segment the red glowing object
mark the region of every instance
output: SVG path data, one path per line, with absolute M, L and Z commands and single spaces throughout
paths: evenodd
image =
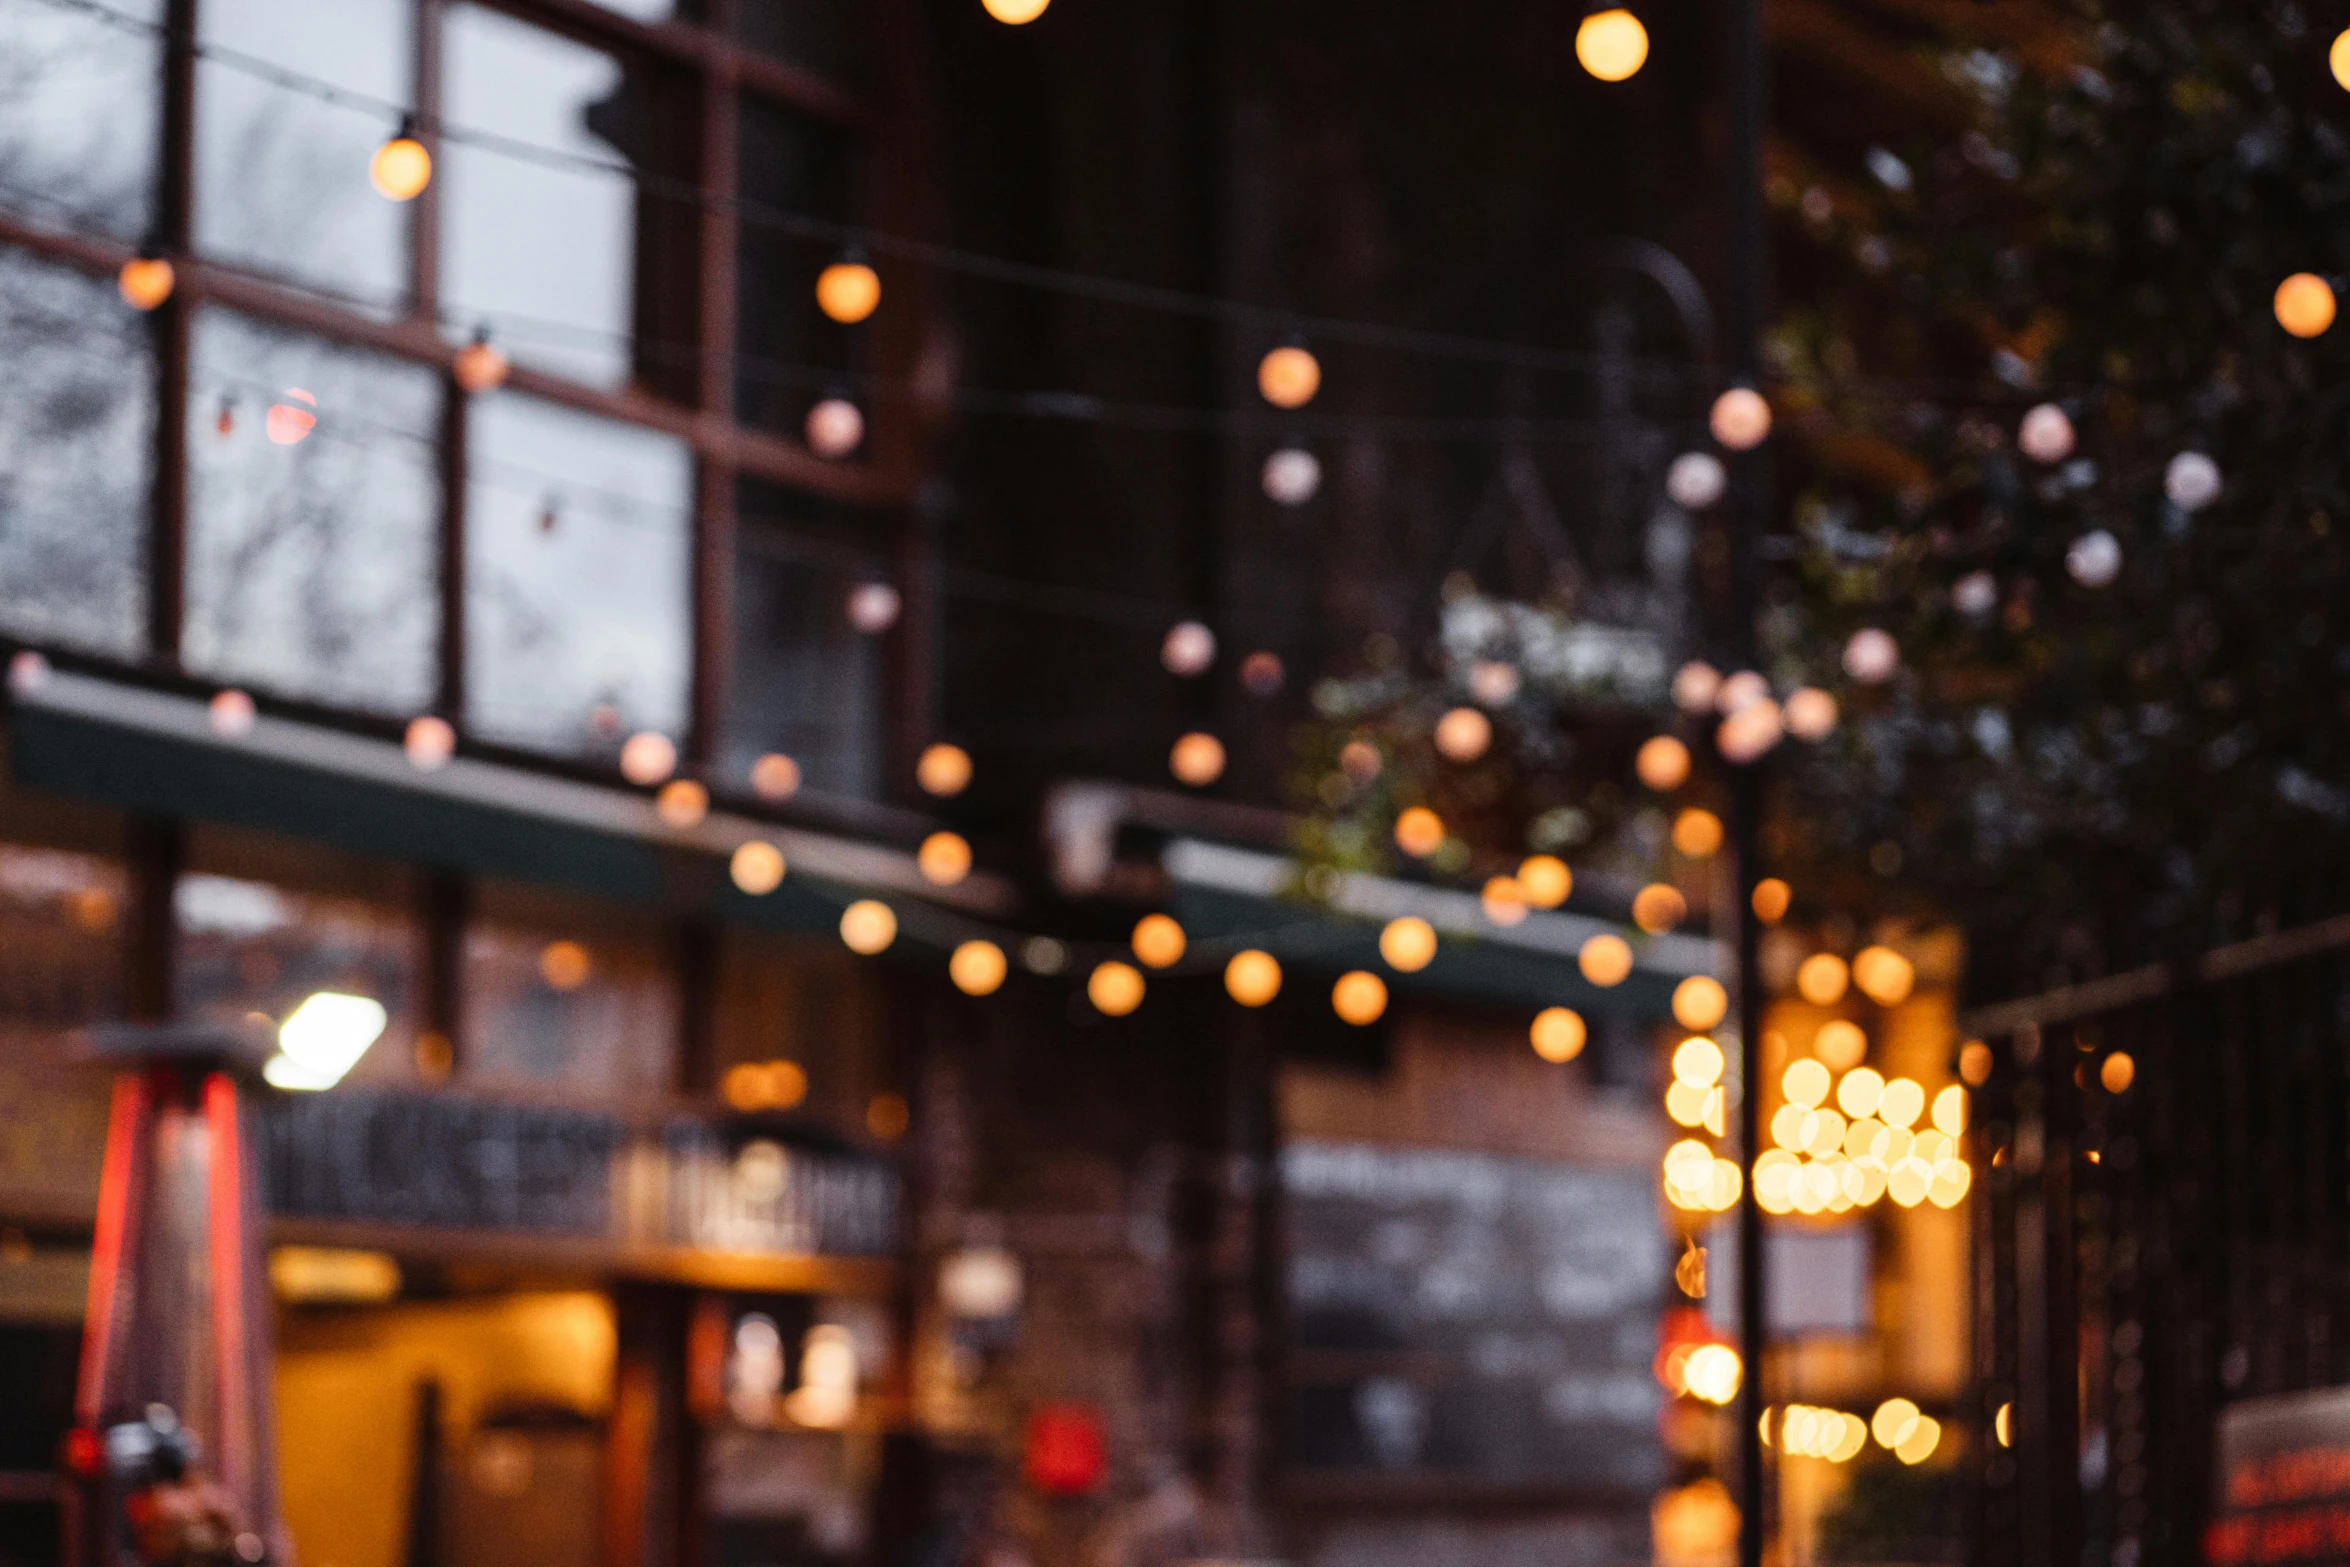
M 104 1457 L 102 1440 L 97 1432 L 84 1426 L 67 1431 L 63 1441 L 61 1457 L 64 1467 L 73 1474 L 86 1479 L 95 1477 L 99 1471 Z
M 317 407 L 316 397 L 301 388 L 288 388 L 285 396 L 292 401 L 275 403 L 266 411 L 265 428 L 269 440 L 276 444 L 287 446 L 298 444 L 309 435 L 318 423 L 317 415 L 311 411 Z M 305 407 L 294 406 L 296 401 L 309 406 Z
M 1023 1476 L 1034 1489 L 1051 1496 L 1082 1496 L 1097 1490 L 1105 1477 L 1107 1464 L 1105 1439 L 1098 1413 L 1088 1405 L 1066 1403 L 1042 1405 L 1031 1414 L 1026 1428 Z

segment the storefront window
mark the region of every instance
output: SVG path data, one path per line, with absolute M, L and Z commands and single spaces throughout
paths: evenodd
M 328 101 L 319 93 L 292 89 L 259 67 L 293 73 L 379 103 L 409 102 L 413 0 L 240 0 L 199 8 L 202 43 L 223 52 L 199 58 L 197 83 L 197 243 L 206 253 L 230 263 L 270 271 L 333 293 L 375 313 L 389 314 L 407 294 L 408 209 L 379 197 L 368 182 L 369 158 L 397 124 L 378 109 Z
M 654 921 L 633 919 L 617 908 L 584 906 L 584 900 L 518 888 L 485 887 L 464 941 L 461 1055 L 464 1074 L 473 1081 L 547 1085 L 603 1096 L 661 1094 L 671 1089 L 677 1050 L 679 991 L 670 948 Z
M 17 636 L 130 658 L 142 648 L 144 562 L 154 415 L 152 339 L 109 282 L 14 251 L 0 251 L 0 388 L 0 627 Z
M 120 1013 L 128 887 L 121 863 L 98 855 L 24 843 L 0 843 L 0 1100 L 9 1110 L 0 1120 L 0 1213 L 82 1215 L 94 1208 L 106 1123 L 107 1073 L 73 1060 L 67 1031 Z
M 487 324 L 517 361 L 597 387 L 617 388 L 630 380 L 637 209 L 635 181 L 610 167 L 626 161 L 630 117 L 622 67 L 611 56 L 477 6 L 451 9 L 444 27 L 446 121 L 552 154 L 526 159 L 491 145 L 454 141 L 444 148 L 442 169 L 444 314 L 453 340 Z
M 106 16 L 81 8 L 19 3 L 0 7 L 0 203 L 48 226 L 96 228 L 126 240 L 138 240 L 151 228 L 159 101 L 161 0 L 109 0 Z
M 425 705 L 433 690 L 439 500 L 435 443 L 441 392 L 436 376 L 424 367 L 208 309 L 195 325 L 188 439 L 190 481 L 188 602 L 183 651 L 191 669 L 292 694 L 378 711 L 409 712 Z
M 415 1081 L 417 929 L 405 909 L 365 899 L 304 891 L 270 881 L 193 871 L 181 877 L 175 890 L 175 1005 L 184 1016 L 224 1021 L 260 1020 L 280 1025 L 309 998 L 322 993 L 369 998 L 385 1008 L 388 1024 L 342 1081 L 358 1085 Z
M 478 733 L 507 743 L 570 755 L 617 747 L 623 735 L 649 729 L 679 736 L 685 723 L 690 669 L 691 453 L 675 438 L 510 394 L 475 402 L 470 415 L 467 509 L 467 620 L 470 721 Z

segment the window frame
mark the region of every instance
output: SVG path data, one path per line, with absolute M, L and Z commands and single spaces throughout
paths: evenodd
M 854 507 L 879 521 L 872 553 L 908 567 L 920 545 L 907 521 L 917 484 L 916 437 L 906 410 L 876 399 L 865 452 L 847 463 L 822 460 L 797 441 L 738 420 L 736 398 L 740 99 L 751 94 L 859 137 L 861 175 L 852 194 L 855 220 L 886 228 L 904 222 L 913 208 L 903 113 L 876 114 L 874 96 L 739 41 L 740 0 L 703 0 L 704 19 L 643 22 L 588 0 L 468 0 L 536 27 L 679 76 L 699 123 L 671 127 L 691 147 L 700 206 L 691 245 L 694 366 L 690 395 L 665 396 L 636 383 L 609 391 L 515 364 L 505 384 L 511 391 L 680 438 L 693 453 L 690 583 L 690 701 L 681 750 L 689 768 L 705 768 L 723 754 L 734 649 L 733 582 L 738 478 L 753 478 Z M 197 0 L 168 0 L 161 43 L 155 229 L 147 247 L 175 266 L 173 295 L 149 317 L 157 348 L 152 494 L 146 541 L 145 669 L 176 677 L 187 608 L 189 477 L 187 439 L 193 318 L 207 304 L 434 368 L 441 379 L 435 698 L 430 708 L 464 732 L 468 678 L 465 632 L 466 395 L 450 371 L 458 349 L 439 323 L 440 180 L 407 206 L 409 300 L 403 313 L 380 320 L 287 282 L 210 261 L 194 248 Z M 412 0 L 416 133 L 438 159 L 443 85 L 442 22 L 455 0 Z M 0 215 L 0 243 L 108 276 L 134 255 L 134 247 Z M 894 308 L 866 341 L 872 369 L 902 368 L 913 356 L 919 280 L 889 276 Z M 892 647 L 882 727 L 892 754 L 907 747 L 924 704 L 915 662 Z M 904 35 L 892 15 L 867 23 L 875 50 Z M 904 84 L 903 72 L 877 68 L 876 82 Z

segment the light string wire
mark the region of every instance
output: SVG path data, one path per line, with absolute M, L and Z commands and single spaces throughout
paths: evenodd
M 1655 377 L 1662 385 L 1727 386 L 1731 379 L 1682 359 L 1611 355 L 1592 350 L 1545 349 L 1459 334 L 1301 312 L 1004 258 L 791 210 L 751 198 L 706 191 L 697 184 L 628 163 L 571 152 L 440 119 L 427 126 L 439 139 L 562 171 L 598 174 L 630 182 L 667 201 L 730 214 L 748 224 L 841 249 L 860 249 L 975 278 L 1255 331 L 1537 370 L 1630 372 Z M 400 122 L 415 115 L 412 107 L 331 82 L 224 45 L 192 39 L 185 44 L 193 55 L 286 90 Z M 97 0 L 37 0 L 50 8 L 88 15 L 128 33 L 168 40 L 169 27 L 115 10 Z M 1854 377 L 1850 385 L 1872 387 L 1887 396 L 1915 396 L 1933 386 L 1964 386 L 1973 396 L 1984 393 L 1984 384 Z M 603 334 L 601 329 L 550 323 L 567 332 Z M 699 352 L 680 346 L 676 352 L 699 360 Z

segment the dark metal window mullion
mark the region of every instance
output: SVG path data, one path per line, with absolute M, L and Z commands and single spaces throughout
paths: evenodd
M 734 409 L 734 365 L 738 277 L 738 219 L 731 199 L 739 186 L 739 74 L 732 49 L 713 51 L 697 82 L 701 119 L 697 151 L 697 183 L 704 196 L 698 222 L 695 394 L 707 430 L 732 430 Z M 692 689 L 687 754 L 705 772 L 720 755 L 733 665 L 736 466 L 728 443 L 702 443 L 698 454 L 692 552 Z M 712 29 L 730 37 L 736 17 L 736 0 L 711 0 Z
M 183 287 L 149 317 L 154 338 L 156 387 L 150 527 L 148 546 L 146 652 L 151 663 L 168 670 L 178 669 L 185 609 L 187 513 L 187 422 L 189 399 L 191 301 Z M 197 0 L 168 0 L 165 16 L 154 228 L 148 243 L 185 273 L 192 249 L 194 184 L 193 145 Z

